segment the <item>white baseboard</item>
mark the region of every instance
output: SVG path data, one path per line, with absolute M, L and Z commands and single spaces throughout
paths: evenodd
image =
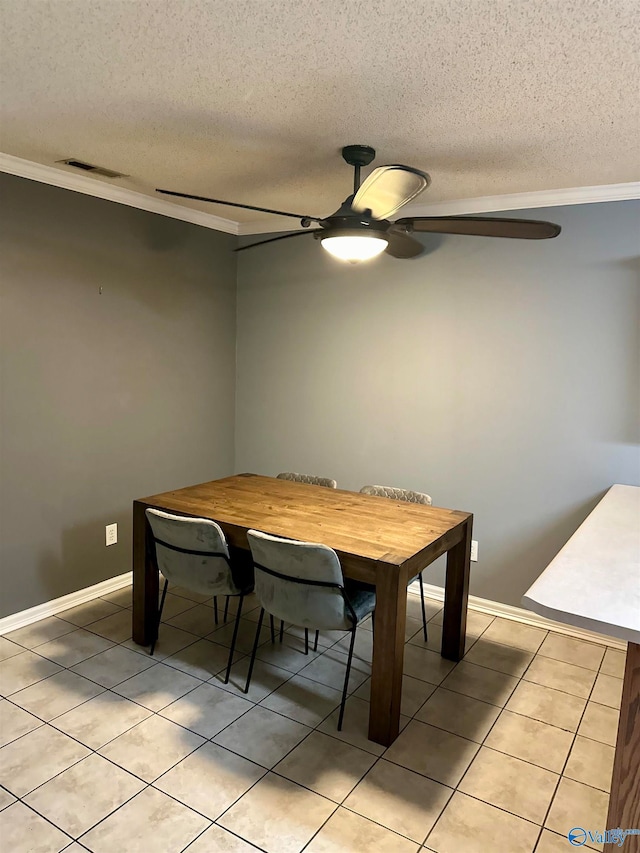
M 627 643 L 622 640 L 563 623 L 550 620 L 532 611 L 470 595 L 469 600 L 469 608 L 493 616 L 497 616 L 519 622 L 530 626 L 539 627 L 586 641 L 604 644 L 613 648 L 626 651 Z M 424 583 L 424 590 L 426 598 L 442 603 L 444 599 L 444 588 L 430 584 Z M 408 587 L 410 592 L 419 596 L 419 585 L 417 581 Z
M 128 572 L 67 595 L 0 619 L 0 635 L 4 634 L 108 594 L 131 584 L 132 580 L 132 573 Z M 469 608 L 493 616 L 497 616 L 525 624 L 550 630 L 587 641 L 601 643 L 620 650 L 626 650 L 627 644 L 621 640 L 547 619 L 531 611 L 470 595 L 469 600 Z M 442 603 L 444 600 L 444 588 L 429 584 L 424 584 L 425 598 Z M 419 586 L 417 581 L 408 588 L 412 594 L 419 595 Z
M 128 572 L 121 575 L 31 608 L 0 619 L 0 635 L 2 635 L 77 606 L 104 595 L 108 594 L 132 583 L 132 573 Z

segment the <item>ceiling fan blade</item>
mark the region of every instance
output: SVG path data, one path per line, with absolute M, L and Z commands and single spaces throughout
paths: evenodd
M 239 252 L 258 246 L 294 237 L 317 233 L 323 229 L 312 229 L 310 230 L 298 231 L 254 243 L 239 247 L 233 250 L 235 252 Z
M 354 198 L 352 204 L 353 209 L 360 212 L 370 209 L 374 218 L 379 219 L 386 219 L 428 187 L 430 183 L 430 178 L 428 174 L 408 166 L 398 165 L 387 165 L 375 169 L 367 178 L 359 189 Z
M 450 234 L 458 235 L 481 236 L 526 239 L 547 239 L 557 237 L 561 230 L 560 226 L 546 221 L 500 218 L 456 216 L 452 217 L 422 217 L 399 219 L 394 226 L 405 226 L 408 231 Z
M 312 221 L 319 222 L 320 218 L 315 217 L 304 214 L 299 214 L 238 203 L 229 202 L 227 201 L 167 190 L 157 188 L 156 191 L 162 194 L 188 199 L 235 207 L 250 210 L 295 218 L 300 220 L 305 219 Z
M 400 231 L 396 231 L 391 229 L 384 235 L 388 238 L 389 242 L 385 252 L 393 257 L 401 259 L 408 259 L 418 256 L 424 252 L 424 247 L 420 242 L 409 235 Z

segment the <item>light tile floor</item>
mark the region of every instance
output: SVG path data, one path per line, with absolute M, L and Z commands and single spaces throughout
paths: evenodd
M 300 853 L 416 853 L 423 850 L 438 853 L 558 853 L 572 849 L 565 835 L 574 825 L 599 831 L 605 827 L 624 662 L 624 652 L 470 610 L 466 658 L 456 665 L 439 657 L 442 611 L 430 603 L 429 642 L 423 641 L 418 598 L 409 593 L 406 657 L 400 737 L 386 750 L 366 738 L 370 691 L 371 625 L 360 628 L 343 732 L 335 730 L 346 649 L 342 632 L 323 632 L 317 654 L 304 655 L 299 630 L 288 628 L 283 645 L 272 645 L 265 629 L 249 696 L 242 692 L 258 610 L 245 606 L 238 654 L 229 685 L 221 683 L 232 629 L 214 624 L 212 608 L 201 597 L 175 587 L 169 595 L 154 659 L 130 640 L 129 588 L 0 637 L 0 846 L 12 853 L 56 853 L 63 850 L 120 853 Z

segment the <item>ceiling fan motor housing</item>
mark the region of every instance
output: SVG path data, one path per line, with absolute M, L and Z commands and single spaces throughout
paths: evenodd
M 336 227 L 359 229 L 367 229 L 374 225 L 379 230 L 386 231 L 391 223 L 385 220 L 378 220 L 373 217 L 371 209 L 359 210 L 354 210 L 352 204 L 354 195 L 350 195 L 344 201 L 338 210 L 331 215 L 320 221 L 319 225 L 323 228 L 338 228 Z

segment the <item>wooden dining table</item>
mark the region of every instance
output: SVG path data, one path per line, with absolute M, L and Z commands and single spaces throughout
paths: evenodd
M 370 702 L 369 739 L 388 747 L 399 733 L 406 620 L 407 586 L 410 580 L 441 555 L 447 553 L 441 656 L 459 661 L 464 654 L 473 515 L 467 512 L 410 503 L 343 490 L 331 489 L 246 473 L 135 500 L 133 504 L 133 640 L 147 646 L 153 638 L 157 616 L 159 576 L 153 557 L 152 540 L 144 511 L 150 507 L 174 513 L 213 519 L 220 525 L 231 547 L 248 550 L 247 529 L 256 529 L 279 536 L 325 544 L 337 552 L 345 577 L 376 586 L 376 603 Z

